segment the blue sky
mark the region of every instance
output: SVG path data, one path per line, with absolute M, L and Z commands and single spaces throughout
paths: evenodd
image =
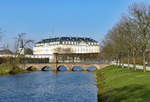
M 127 12 L 128 6 L 134 2 L 144 2 L 148 3 L 149 0 L 0 0 L 0 27 L 3 29 L 5 37 L 4 35 L 5 42 L 7 42 L 11 45 L 13 39 L 19 32 L 23 32 L 27 33 L 27 37 L 35 40 L 35 42 L 47 37 L 52 36 L 50 37 L 61 36 L 72 36 L 91 37 L 99 41 L 101 41 L 104 37 L 104 36 L 107 32 L 119 19 L 123 13 Z

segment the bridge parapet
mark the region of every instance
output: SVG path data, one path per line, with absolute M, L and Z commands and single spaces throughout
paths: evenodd
M 97 69 L 101 69 L 109 65 L 110 64 L 75 64 L 77 63 L 73 64 L 68 64 L 70 63 L 66 64 L 26 64 L 24 68 L 26 69 L 30 67 L 34 67 L 38 70 L 43 70 L 41 69 L 45 67 L 52 68 L 52 70 L 53 70 L 57 71 L 60 66 L 65 66 L 68 71 L 72 71 L 73 68 L 77 66 L 80 66 L 84 71 L 88 71 L 86 70 L 90 67 L 95 67 Z

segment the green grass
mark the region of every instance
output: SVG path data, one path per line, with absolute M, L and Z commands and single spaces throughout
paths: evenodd
M 99 90 L 98 93 L 98 98 L 99 102 L 150 102 L 150 72 L 142 72 L 142 70 L 137 70 L 136 72 L 132 69 L 123 68 L 119 68 L 115 66 L 109 66 L 101 70 L 98 70 L 97 73 L 97 82 Z

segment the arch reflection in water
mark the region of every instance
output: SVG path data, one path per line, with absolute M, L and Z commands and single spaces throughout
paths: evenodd
M 83 71 L 82 67 L 78 66 L 74 66 L 72 69 L 72 71 Z
M 43 69 L 42 67 L 42 71 L 52 71 L 52 68 L 48 67 L 44 67 Z
M 87 68 L 87 71 L 96 71 L 98 69 L 94 66 L 91 66 Z
M 67 71 L 67 68 L 64 66 L 60 66 L 56 69 L 59 71 Z

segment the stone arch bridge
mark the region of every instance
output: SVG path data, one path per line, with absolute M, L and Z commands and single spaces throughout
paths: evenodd
M 53 68 L 51 69 L 55 71 L 60 70 L 58 69 L 62 66 L 65 66 L 68 71 L 72 71 L 74 67 L 78 67 L 77 66 L 81 67 L 83 71 L 88 71 L 86 70 L 90 67 L 95 67 L 97 69 L 101 69 L 109 65 L 107 64 L 84 64 L 86 63 L 82 64 L 78 64 L 76 63 L 72 64 L 66 63 L 68 64 L 52 64 L 48 63 L 46 64 L 27 64 L 19 66 L 22 67 L 26 69 L 33 67 L 40 71 L 41 70 L 46 67 L 51 68 Z

